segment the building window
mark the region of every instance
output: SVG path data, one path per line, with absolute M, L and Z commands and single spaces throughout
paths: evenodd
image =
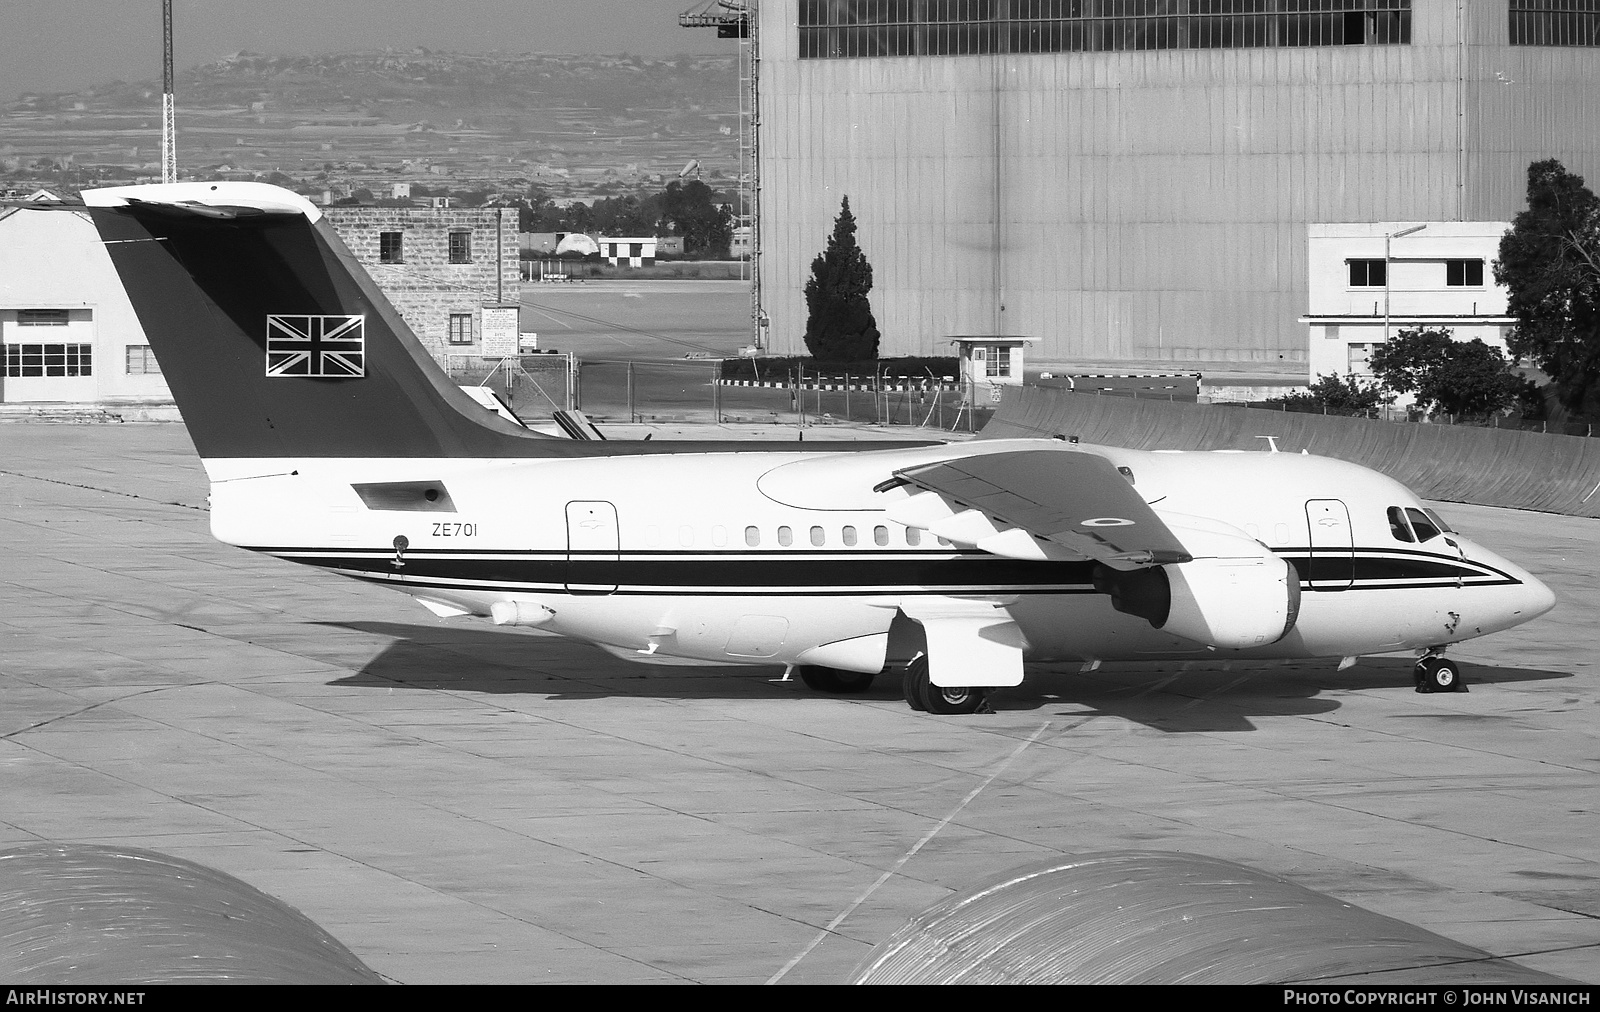
M 1347 373 L 1359 376 L 1371 376 L 1370 359 L 1373 345 L 1368 343 L 1353 343 L 1348 346 Z
M 1378 259 L 1347 260 L 1349 271 L 1349 287 L 1384 287 L 1386 283 L 1386 261 Z
M 379 257 L 380 263 L 395 264 L 404 263 L 403 246 L 403 232 L 380 232 Z
M 448 324 L 448 343 L 452 345 L 468 345 L 473 343 L 472 313 L 450 313 Z
M 92 375 L 92 346 L 88 344 L 8 344 L 3 346 L 3 375 L 12 378 L 35 377 L 86 377 Z
M 1600 47 L 1600 0 L 1509 0 L 1509 41 L 1510 45 Z
M 69 311 L 65 309 L 19 309 L 17 313 L 17 322 L 19 326 L 66 326 L 69 322 Z
M 1447 287 L 1484 287 L 1484 261 L 1479 259 L 1446 260 Z
M 1011 377 L 1011 362 L 1012 348 L 1004 346 L 994 347 L 993 362 L 989 374 L 997 377 Z
M 1410 42 L 1411 0 L 1058 0 L 800 0 L 798 26 L 801 59 L 1193 49 L 1217 49 L 1406 44 Z M 1591 4 L 1594 0 L 1511 0 L 1515 3 Z
M 468 231 L 451 231 L 449 235 L 449 262 L 453 264 L 465 264 L 473 262 L 472 257 L 472 234 Z
M 158 363 L 149 345 L 138 345 L 136 346 L 126 346 L 126 375 L 160 375 L 161 371 Z

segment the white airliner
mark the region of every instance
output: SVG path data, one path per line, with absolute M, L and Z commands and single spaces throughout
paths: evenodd
M 485 410 L 441 372 L 313 204 L 264 183 L 186 183 L 86 191 L 84 198 L 147 334 L 210 478 L 212 532 L 223 542 L 402 590 L 440 616 L 476 616 L 579 638 L 630 662 L 790 666 L 820 691 L 861 692 L 880 672 L 896 671 L 910 706 L 943 714 L 978 710 L 990 688 L 1020 684 L 1025 662 L 1203 658 L 1353 658 L 1414 651 L 1418 689 L 1448 692 L 1462 684 L 1445 646 L 1521 624 L 1552 608 L 1554 595 L 1528 572 L 1454 532 L 1403 485 L 1348 462 L 1291 453 L 1144 452 L 1042 439 L 903 444 L 587 441 L 539 435 Z

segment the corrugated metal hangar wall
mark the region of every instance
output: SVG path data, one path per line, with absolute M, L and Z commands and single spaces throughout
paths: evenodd
M 871 300 L 883 337 L 882 354 L 948 354 L 950 334 L 1018 334 L 1034 337 L 1030 364 L 1220 365 L 1291 373 L 1305 370 L 1306 227 L 1310 222 L 1508 220 L 1523 207 L 1527 163 L 1552 156 L 1600 187 L 1600 47 L 1509 45 L 1508 0 L 1261 0 L 1225 7 L 1211 0 L 874 0 L 762 0 L 761 147 L 764 293 L 775 353 L 804 352 L 804 283 L 847 194 L 876 280 Z M 946 55 L 842 56 L 839 39 L 802 26 L 900 16 L 970 18 L 969 2 L 993 19 L 1070 11 L 1307 10 L 1406 10 L 1408 41 L 1358 44 Z

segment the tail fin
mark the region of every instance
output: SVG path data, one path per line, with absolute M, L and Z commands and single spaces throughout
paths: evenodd
M 314 205 L 289 191 L 263 184 L 223 182 L 140 186 L 85 191 L 83 195 L 201 457 L 515 457 L 557 455 L 568 441 L 524 430 L 479 408 L 437 365 Z

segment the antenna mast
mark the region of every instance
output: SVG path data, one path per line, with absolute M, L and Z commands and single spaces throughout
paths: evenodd
M 752 342 L 757 349 L 765 350 L 768 319 L 764 311 L 762 298 L 759 133 L 759 0 L 710 0 L 680 16 L 680 25 L 689 28 L 713 27 L 717 29 L 718 38 L 737 38 L 741 42 L 740 65 L 740 186 L 749 223 L 749 258 L 751 285 L 751 312 Z
M 175 108 L 174 97 L 172 0 L 163 0 L 163 20 L 164 42 L 163 67 L 162 132 L 162 183 L 172 183 L 177 181 L 175 144 Z

